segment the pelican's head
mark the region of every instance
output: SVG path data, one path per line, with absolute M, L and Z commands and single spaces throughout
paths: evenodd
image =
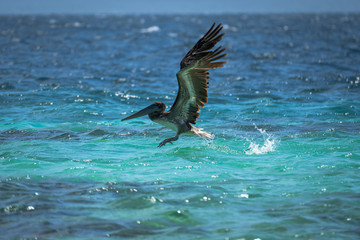
M 147 115 L 159 115 L 165 111 L 166 107 L 166 106 L 164 103 L 160 102 L 155 102 L 149 106 L 127 117 L 121 120 L 121 121 L 128 120 L 140 117 Z

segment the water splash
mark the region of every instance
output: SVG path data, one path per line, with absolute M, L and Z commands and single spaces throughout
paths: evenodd
M 275 151 L 276 147 L 276 143 L 277 143 L 273 136 L 262 129 L 257 127 L 255 123 L 254 125 L 255 129 L 257 129 L 261 134 L 263 138 L 263 143 L 262 145 L 248 139 L 246 140 L 251 143 L 250 144 L 249 148 L 245 151 L 245 154 L 250 155 L 257 155 L 264 154 Z
M 206 139 L 205 144 L 207 148 L 221 152 L 229 154 L 234 154 L 239 155 L 237 154 L 256 155 L 266 154 L 275 151 L 276 148 L 279 141 L 275 139 L 273 135 L 266 132 L 267 131 L 257 127 L 256 124 L 253 124 L 255 129 L 262 135 L 263 141 L 262 143 L 256 143 L 253 138 L 253 140 L 247 139 L 249 138 L 244 138 L 245 142 L 243 141 L 238 142 L 238 144 L 242 144 L 245 148 L 246 147 L 248 142 L 250 144 L 244 152 L 244 150 L 240 150 L 232 149 L 230 146 L 216 143 L 214 143 L 214 134 L 212 139 Z

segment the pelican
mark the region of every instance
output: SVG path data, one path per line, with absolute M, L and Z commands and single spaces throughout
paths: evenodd
M 223 61 L 216 61 L 226 56 L 225 49 L 221 46 L 212 51 L 211 50 L 222 38 L 224 33 L 219 34 L 223 28 L 221 24 L 217 25 L 214 23 L 208 31 L 193 47 L 183 58 L 180 64 L 180 70 L 176 75 L 179 89 L 174 103 L 169 111 L 165 112 L 166 106 L 164 102 L 156 102 L 145 108 L 121 120 L 124 121 L 148 115 L 151 120 L 164 126 L 176 132 L 176 136 L 165 139 L 157 147 L 162 147 L 167 143 L 171 143 L 177 140 L 181 134 L 190 135 L 196 135 L 205 138 L 213 138 L 211 134 L 193 126 L 200 114 L 200 108 L 203 108 L 207 102 L 208 97 L 207 90 L 208 88 L 209 70 L 225 66 L 227 62 Z

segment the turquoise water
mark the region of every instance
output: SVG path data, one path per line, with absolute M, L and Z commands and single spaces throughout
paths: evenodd
M 128 16 L 0 16 L 0 231 L 4 239 L 100 239 L 105 238 L 180 239 L 358 239 L 360 220 L 360 116 L 360 15 L 280 15 Z M 196 126 L 214 134 L 215 138 L 209 142 L 197 137 L 182 136 L 172 145 L 157 148 L 159 142 L 175 134 L 144 117 L 121 123 L 121 118 L 156 101 L 163 101 L 170 107 L 176 96 L 177 84 L 175 75 L 182 57 L 214 21 L 223 23 L 226 34 L 222 42 L 228 53 L 226 66 L 211 72 L 208 104 L 202 111 Z

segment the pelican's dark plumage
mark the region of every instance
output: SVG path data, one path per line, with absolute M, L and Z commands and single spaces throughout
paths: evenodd
M 208 99 L 208 94 L 207 94 L 209 75 L 208 71 L 215 68 L 223 67 L 226 62 L 218 60 L 226 56 L 225 49 L 221 46 L 212 51 L 214 47 L 222 38 L 225 33 L 221 33 L 222 28 L 221 24 L 217 25 L 214 23 L 208 31 L 183 58 L 180 64 L 180 71 L 176 74 L 178 82 L 179 88 L 176 99 L 170 110 L 165 113 L 166 105 L 161 102 L 156 102 L 142 110 L 122 119 L 122 121 L 148 115 L 151 120 L 175 131 L 176 135 L 161 142 L 158 147 L 162 146 L 178 139 L 180 134 L 189 134 L 196 135 L 207 138 L 212 138 L 211 134 L 193 126 L 199 116 L 200 108 L 204 107 Z

